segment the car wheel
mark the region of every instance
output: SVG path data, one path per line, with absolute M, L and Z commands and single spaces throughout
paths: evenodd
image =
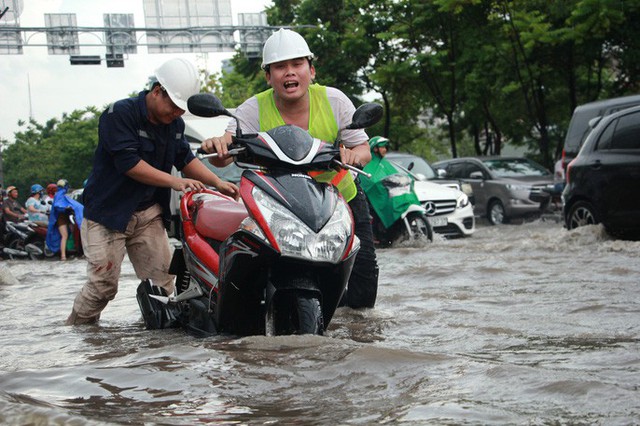
M 593 207 L 590 202 L 582 201 L 578 201 L 572 206 L 566 219 L 566 223 L 567 229 L 571 230 L 581 226 L 590 225 L 599 223 Z
M 492 225 L 498 225 L 502 224 L 507 223 L 507 218 L 506 218 L 504 206 L 500 200 L 493 200 L 489 205 L 487 218 Z

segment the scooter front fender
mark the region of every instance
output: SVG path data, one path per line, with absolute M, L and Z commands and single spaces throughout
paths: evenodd
M 420 205 L 412 204 L 402 213 L 401 218 L 403 221 L 410 213 L 415 212 L 419 212 L 425 215 L 426 217 L 427 213 L 427 212 L 425 208 Z
M 245 231 L 237 231 L 224 244 L 221 250 L 221 275 L 219 285 L 217 313 L 217 321 L 220 331 L 243 335 L 265 333 L 265 313 L 273 299 L 280 293 L 302 290 L 316 292 L 320 301 L 325 325 L 329 324 L 345 289 L 355 260 L 357 249 L 337 264 L 326 262 L 318 262 L 282 256 L 252 234 Z M 314 287 L 309 283 L 318 283 Z M 298 280 L 299 277 L 308 278 Z

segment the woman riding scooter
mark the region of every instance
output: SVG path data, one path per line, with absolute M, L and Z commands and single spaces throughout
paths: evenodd
M 384 158 L 390 140 L 380 136 L 373 136 L 369 142 L 372 159 L 365 167 L 364 171 L 371 174 L 371 178 L 360 176 L 362 187 L 370 204 L 373 217 L 373 233 L 381 246 L 389 246 L 395 242 L 426 237 L 428 241 L 432 239 L 432 229 L 426 217 L 426 213 L 414 191 L 412 178 L 398 170 L 393 164 Z

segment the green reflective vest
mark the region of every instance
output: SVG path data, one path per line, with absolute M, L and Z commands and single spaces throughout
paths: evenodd
M 334 141 L 338 135 L 338 126 L 326 93 L 326 87 L 313 83 L 309 88 L 310 101 L 309 132 L 313 137 L 329 142 Z M 258 102 L 260 131 L 267 131 L 273 128 L 286 124 L 275 104 L 273 89 L 271 88 L 256 95 Z M 351 201 L 357 195 L 357 189 L 352 175 L 346 169 L 339 172 L 329 171 L 311 174 L 317 182 L 331 183 L 336 186 L 347 202 Z

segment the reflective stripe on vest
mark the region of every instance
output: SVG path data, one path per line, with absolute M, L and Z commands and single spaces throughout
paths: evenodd
M 308 132 L 315 138 L 330 142 L 334 141 L 338 135 L 338 126 L 326 93 L 326 87 L 316 84 L 309 85 L 310 108 Z M 256 95 L 258 103 L 260 131 L 267 131 L 273 128 L 286 124 L 275 104 L 273 89 L 271 88 Z M 332 183 L 339 191 L 347 202 L 351 201 L 357 194 L 357 189 L 352 175 L 346 169 L 339 172 L 331 171 L 314 172 L 309 174 L 317 181 L 324 183 Z
M 335 186 L 347 202 L 351 201 L 357 194 L 357 189 L 353 177 L 349 171 L 345 169 L 343 169 L 338 172 L 334 171 L 321 171 L 309 172 L 309 175 L 319 182 L 324 183 L 330 183 Z

